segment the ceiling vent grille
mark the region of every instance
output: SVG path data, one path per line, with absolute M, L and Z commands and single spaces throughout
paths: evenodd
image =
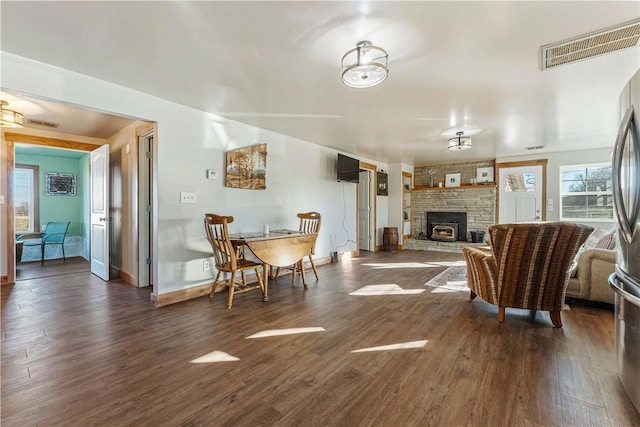
M 59 124 L 57 123 L 50 122 L 39 120 L 31 119 L 27 119 L 27 124 L 40 126 L 52 128 L 58 128 Z
M 546 45 L 540 48 L 541 58 L 541 69 L 544 70 L 555 67 L 610 53 L 631 47 L 639 45 L 640 37 L 640 18 L 632 21 L 592 33 L 587 34 L 564 41 Z

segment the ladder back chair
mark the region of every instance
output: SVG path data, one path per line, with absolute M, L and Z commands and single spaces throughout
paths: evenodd
M 321 223 L 321 214 L 317 212 L 306 212 L 304 213 L 298 213 L 297 216 L 300 220 L 298 229 L 301 233 L 314 234 L 318 235 Z M 303 274 L 304 264 L 304 256 L 302 259 L 292 266 L 285 268 L 292 270 L 292 287 L 295 283 L 296 272 L 297 273 Z M 312 257 L 315 253 L 315 240 L 309 252 L 306 254 L 317 281 L 319 278 L 318 273 Z M 281 267 L 278 267 L 274 278 L 277 278 Z M 304 285 L 306 288 L 306 283 Z
M 242 293 L 259 288 L 262 293 L 263 301 L 268 301 L 266 286 L 259 271 L 264 264 L 247 260 L 239 256 L 239 249 L 233 246 L 228 233 L 228 224 L 234 221 L 233 216 L 221 216 L 209 213 L 204 215 L 204 223 L 206 234 L 212 248 L 217 273 L 208 298 L 212 299 L 217 288 L 222 280 L 220 280 L 222 273 L 229 273 L 231 277 L 227 280 L 228 294 L 227 308 L 231 309 L 235 293 Z M 254 269 L 257 280 L 257 285 L 248 287 L 246 282 L 245 271 Z M 235 281 L 236 271 L 241 273 L 242 281 L 242 285 L 236 285 Z

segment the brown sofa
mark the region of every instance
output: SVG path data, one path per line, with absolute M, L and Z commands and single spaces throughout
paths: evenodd
M 577 268 L 575 276 L 570 278 L 566 293 L 566 296 L 585 300 L 602 302 L 610 304 L 614 304 L 614 292 L 608 283 L 608 277 L 614 272 L 615 264 L 615 250 L 593 248 L 584 250 L 578 257 Z

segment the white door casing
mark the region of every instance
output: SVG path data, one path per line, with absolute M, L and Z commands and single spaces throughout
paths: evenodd
M 499 213 L 498 223 L 535 222 L 543 221 L 546 215 L 543 211 L 544 207 L 544 192 L 543 165 L 529 165 L 531 166 L 509 167 L 499 168 L 499 184 L 498 193 L 499 205 L 498 209 Z
M 102 279 L 108 281 L 109 277 L 109 188 L 109 145 L 104 145 L 99 148 L 91 152 L 90 173 L 91 192 L 90 215 L 90 264 L 91 272 Z
M 371 250 L 370 245 L 370 210 L 369 206 L 370 192 L 370 170 L 365 170 L 360 172 L 358 194 L 358 207 L 359 229 L 359 243 L 358 248 L 361 250 Z
M 153 211 L 152 206 L 153 181 L 152 172 L 153 130 L 138 137 L 138 193 L 139 197 L 138 214 L 139 218 L 138 239 L 138 264 L 139 268 L 138 277 L 138 287 L 146 287 L 153 284 L 152 253 L 152 225 L 153 219 L 152 215 Z

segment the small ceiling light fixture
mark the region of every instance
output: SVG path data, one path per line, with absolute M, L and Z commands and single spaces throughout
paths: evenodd
M 23 116 L 21 113 L 5 108 L 10 104 L 6 101 L 0 100 L 0 127 L 23 128 Z
M 357 43 L 355 48 L 348 51 L 342 58 L 342 69 L 343 67 L 342 79 L 343 83 L 354 88 L 367 88 L 376 86 L 383 82 L 388 77 L 388 55 L 385 50 L 377 46 L 373 46 L 371 42 L 367 40 L 362 40 Z
M 472 148 L 472 139 L 469 137 L 465 137 L 463 131 L 458 131 L 456 134 L 457 136 L 448 140 L 448 150 L 453 151 L 458 151 L 467 150 Z

